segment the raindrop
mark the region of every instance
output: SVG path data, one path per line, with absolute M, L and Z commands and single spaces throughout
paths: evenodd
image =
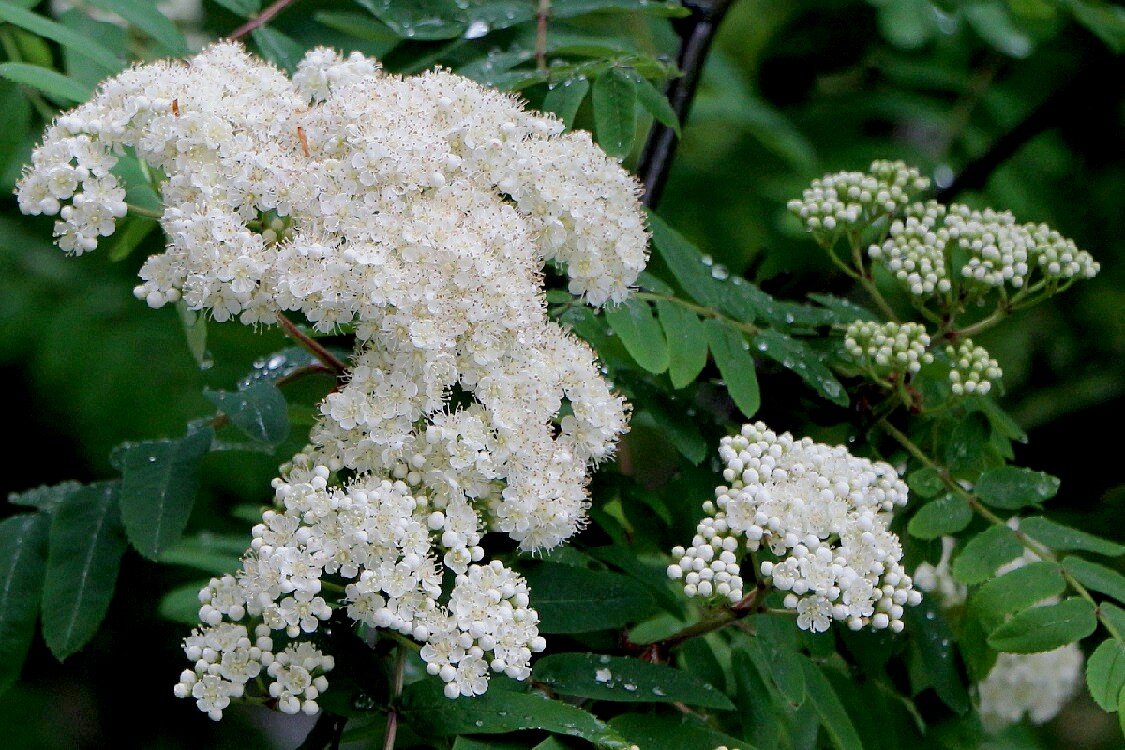
M 483 727 L 483 721 L 481 720 L 477 720 L 474 722 L 474 726 L 479 727 L 477 728 Z
M 364 692 L 361 692 L 356 694 L 353 700 L 353 707 L 358 710 L 365 711 L 372 710 L 376 705 L 375 700 L 372 696 Z
M 276 354 L 270 358 L 267 364 L 268 369 L 273 370 L 278 368 L 282 366 L 285 362 L 285 357 L 280 354 Z
M 147 459 L 149 463 L 155 463 L 157 460 L 156 456 L 149 456 Z
M 795 318 L 792 313 L 788 313 L 784 316 L 786 322 L 792 324 L 795 320 Z
M 729 272 L 727 268 L 720 264 L 716 264 L 712 267 L 711 274 L 712 277 L 718 280 L 726 280 L 729 276 Z
M 486 21 L 476 20 L 471 22 L 463 35 L 465 39 L 476 39 L 484 36 L 490 32 L 490 26 Z
M 769 348 L 766 342 L 759 342 L 757 345 L 758 350 L 762 352 L 766 352 Z
M 200 370 L 206 371 L 210 369 L 214 366 L 214 358 L 210 351 L 205 351 L 198 364 Z
M 713 265 L 714 261 L 712 255 L 706 254 L 701 256 L 701 261 L 704 265 L 709 267 Z
M 665 696 L 667 694 L 659 687 L 652 687 L 652 694 L 656 696 L 661 697 Z
M 626 691 L 632 692 L 637 690 L 637 685 L 630 683 L 625 683 L 623 686 Z
M 612 673 L 610 669 L 606 668 L 596 670 L 595 675 L 595 681 L 599 683 L 608 683 L 612 678 Z

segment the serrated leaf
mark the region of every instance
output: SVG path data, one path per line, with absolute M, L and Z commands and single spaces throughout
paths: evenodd
M 761 331 L 754 337 L 754 346 L 761 353 L 795 373 L 808 385 L 821 396 L 831 402 L 845 407 L 849 402 L 848 395 L 840 382 L 822 361 L 822 356 L 810 349 L 803 343 L 778 331 L 770 329 Z
M 1112 626 L 1119 634 L 1125 633 L 1125 610 L 1111 602 L 1105 601 L 1100 603 L 1098 608 L 1100 617 L 1105 620 L 1108 626 Z
M 272 445 L 282 442 L 288 436 L 289 428 L 287 404 L 279 389 L 272 382 L 258 381 L 246 388 L 235 392 L 217 391 L 205 389 L 203 395 L 229 418 L 230 422 L 253 440 Z
M 722 745 L 732 748 L 748 748 L 746 743 L 712 728 L 701 721 L 686 716 L 631 713 L 625 713 L 612 718 L 608 724 L 643 750 L 713 750 Z
M 694 464 L 698 465 L 706 456 L 708 451 L 708 445 L 694 422 L 672 414 L 662 406 L 654 401 L 644 406 L 638 417 L 648 417 L 667 439 L 680 453 Z
M 1038 516 L 1021 519 L 1020 530 L 1029 536 L 1056 551 L 1080 551 L 1114 557 L 1125 554 L 1125 546 L 1064 525 L 1043 517 Z
M 985 471 L 974 488 L 975 494 L 984 502 L 994 507 L 1005 509 L 1015 509 L 1044 502 L 1055 496 L 1059 487 L 1059 480 L 1048 474 L 1014 466 L 1006 466 Z
M 746 417 L 752 417 L 760 406 L 760 394 L 756 374 L 755 363 L 746 348 L 744 339 L 740 331 L 721 321 L 710 319 L 704 322 L 710 348 L 718 368 L 724 379 L 729 394 L 736 404 Z
M 158 42 L 165 52 L 174 56 L 183 56 L 191 52 L 182 34 L 173 22 L 157 9 L 155 0 L 88 0 L 91 5 L 116 14 L 151 38 Z
M 969 603 L 970 609 L 980 620 L 986 632 L 991 632 L 1004 621 L 1005 616 L 1028 608 L 1044 600 L 1061 594 L 1066 589 L 1066 583 L 1056 564 L 1040 561 L 1018 568 L 986 582 L 972 595 Z
M 805 657 L 779 644 L 765 633 L 759 632 L 759 637 L 749 639 L 741 645 L 759 673 L 788 704 L 786 708 L 790 710 L 799 706 L 805 701 L 806 691 L 803 662 Z
M 319 11 L 314 14 L 314 20 L 333 30 L 361 39 L 382 44 L 386 50 L 398 43 L 399 36 L 384 24 L 370 17 L 358 13 L 326 11 Z
M 860 321 L 877 321 L 878 317 L 871 311 L 846 299 L 829 294 L 811 293 L 807 297 L 825 308 L 831 315 L 831 322 L 842 324 Z
M 19 677 L 28 649 L 33 639 L 46 563 L 50 516 L 42 513 L 25 513 L 0 521 L 0 695 L 8 690 Z
M 670 227 L 658 216 L 650 212 L 648 218 L 652 236 L 652 243 L 659 256 L 668 266 L 676 280 L 688 295 L 699 303 L 723 312 L 742 322 L 751 322 L 761 317 L 768 317 L 767 309 L 773 302 L 769 296 L 747 283 L 737 283 L 741 279 L 725 280 L 715 278 L 713 264 L 709 264 L 694 245 Z
M 1086 683 L 1092 698 L 1104 711 L 1113 712 L 1118 711 L 1118 699 L 1125 687 L 1125 643 L 1112 638 L 1101 643 L 1095 650 L 1086 663 Z
M 972 511 L 967 501 L 957 495 L 948 495 L 942 498 L 926 503 L 911 518 L 907 527 L 908 533 L 912 536 L 923 539 L 933 539 L 957 533 L 967 527 L 972 519 Z
M 1125 602 L 1125 576 L 1113 569 L 1086 560 L 1075 556 L 1069 556 L 1063 560 L 1063 566 L 1072 576 L 1086 587 L 1112 597 L 1121 602 Z
M 1072 597 L 1055 604 L 1033 607 L 1018 613 L 1005 623 L 994 630 L 988 638 L 988 644 L 997 651 L 1016 653 L 1030 653 L 1050 651 L 1067 644 L 1075 642 L 1093 633 L 1098 625 L 1094 605 L 1087 600 L 1077 597 Z
M 127 218 L 119 222 L 108 249 L 108 257 L 111 262 L 119 262 L 129 256 L 149 234 L 159 226 L 156 221 L 147 217 L 137 216 L 128 216 Z
M 569 128 L 572 126 L 577 113 L 590 88 L 589 81 L 583 77 L 570 78 L 555 85 L 550 89 L 544 98 L 542 107 L 543 111 L 552 112 Z
M 574 633 L 617 628 L 644 618 L 653 610 L 653 599 L 645 587 L 629 577 L 608 571 L 596 571 L 554 563 L 541 563 L 524 575 L 526 579 L 540 617 L 539 630 L 544 633 Z
M 294 71 L 305 52 L 305 48 L 300 44 L 285 34 L 269 26 L 261 26 L 256 28 L 251 32 L 251 36 L 260 53 L 265 59 L 290 72 Z
M 594 81 L 592 95 L 592 102 L 596 135 L 598 143 L 607 154 L 614 157 L 625 157 L 631 152 L 636 131 L 636 87 L 632 79 L 622 70 L 615 67 L 608 70 Z
M 971 584 L 981 583 L 992 576 L 999 567 L 1021 555 L 1024 549 L 1013 530 L 1005 526 L 997 525 L 991 527 L 971 538 L 953 561 L 952 570 L 954 579 L 962 583 Z
M 599 700 L 623 702 L 675 702 L 724 710 L 733 710 L 734 706 L 726 696 L 709 684 L 686 672 L 667 666 L 645 662 L 635 658 L 615 657 L 590 653 L 560 653 L 543 657 L 536 662 L 532 679 L 547 685 L 556 693 Z
M 658 375 L 669 367 L 669 350 L 660 325 L 653 316 L 651 307 L 643 300 L 632 298 L 623 304 L 607 307 L 605 311 L 606 320 L 620 339 L 628 352 L 641 368 Z
M 608 750 L 627 750 L 630 743 L 591 714 L 581 709 L 546 697 L 538 693 L 522 693 L 498 689 L 493 684 L 484 695 L 451 700 L 444 695 L 441 680 L 427 678 L 406 687 L 403 694 L 401 715 L 414 727 L 426 734 L 445 736 L 464 734 L 498 734 L 527 729 L 539 729 L 584 739 Z
M 838 750 L 863 750 L 862 742 L 850 718 L 828 679 L 812 661 L 803 661 L 807 695 L 831 744 Z
M 72 50 L 105 69 L 107 74 L 116 72 L 122 68 L 124 63 L 113 53 L 91 38 L 74 31 L 54 21 L 24 9 L 4 0 L 0 0 L 0 21 L 7 22 L 31 32 L 36 35 L 57 42 L 62 46 Z M 45 70 L 36 66 L 29 65 L 25 67 Z M 18 63 L 6 63 L 5 66 L 18 65 Z M 74 101 L 85 101 L 83 97 Z
M 72 481 L 68 481 L 53 485 L 45 485 L 21 492 L 8 494 L 8 503 L 35 508 L 41 512 L 48 514 L 54 512 L 63 501 L 72 493 L 82 487 L 80 483 Z
M 679 119 L 664 93 L 659 90 L 647 79 L 633 72 L 631 76 L 636 88 L 636 98 L 643 108 L 647 111 L 659 122 L 673 130 L 677 136 L 681 137 L 681 127 Z
M 221 575 L 235 572 L 240 566 L 241 558 L 249 547 L 249 539 L 240 535 L 218 534 L 211 532 L 202 532 L 192 537 L 185 538 L 178 544 L 161 555 L 159 561 L 165 564 L 182 566 L 205 571 L 214 575 Z M 261 516 L 259 512 L 251 521 L 257 523 L 261 521 Z
M 906 477 L 907 484 L 911 492 L 922 497 L 929 498 L 934 497 L 945 488 L 945 484 L 940 474 L 936 469 L 927 466 L 908 473 Z
M 47 569 L 42 600 L 43 635 L 52 653 L 61 661 L 80 649 L 95 633 L 107 610 L 112 597 L 121 558 L 126 548 L 126 539 L 120 519 L 117 499 L 118 487 L 116 481 L 85 486 L 65 499 L 54 515 L 50 530 Z
M 190 310 L 182 299 L 176 302 L 175 307 L 180 320 L 188 348 L 197 365 L 202 367 L 208 362 L 207 341 L 207 329 L 206 318 L 203 313 Z
M 37 66 L 18 62 L 0 63 L 0 76 L 15 83 L 30 86 L 39 90 L 57 103 L 63 104 L 84 102 L 91 96 L 92 90 L 74 80 L 55 71 Z
M 218 5 L 236 14 L 247 18 L 257 13 L 261 7 L 261 0 L 212 0 Z
M 702 322 L 695 313 L 671 301 L 661 300 L 656 302 L 659 319 L 665 334 L 669 356 L 668 371 L 673 387 L 677 389 L 683 388 L 695 380 L 706 365 L 708 352 L 708 346 L 706 332 Z
M 199 485 L 199 468 L 202 457 L 209 451 L 214 435 L 213 429 L 205 428 L 177 440 L 162 440 L 129 445 L 120 453 L 119 466 L 122 472 L 120 491 L 121 514 L 129 540 L 140 553 L 150 559 L 157 559 L 160 554 L 178 542 L 188 522 Z
M 903 615 L 906 629 L 919 657 L 931 685 L 944 703 L 957 713 L 965 713 L 970 707 L 969 697 L 958 671 L 954 636 L 945 618 L 937 604 L 931 597 L 925 597 L 919 605 L 906 608 Z
M 198 581 L 173 588 L 161 597 L 158 606 L 158 612 L 161 617 L 169 621 L 194 626 L 199 625 L 199 613 L 201 605 L 199 598 L 199 593 L 210 581 Z

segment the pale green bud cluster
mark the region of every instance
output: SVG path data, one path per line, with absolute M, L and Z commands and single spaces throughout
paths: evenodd
M 976 394 L 983 395 L 989 392 L 993 381 L 998 381 L 1002 376 L 1002 370 L 997 362 L 985 348 L 975 345 L 971 339 L 963 339 L 959 344 L 946 346 L 946 352 L 951 360 L 951 370 L 949 375 L 954 395 Z
M 858 362 L 874 369 L 881 375 L 897 372 L 917 373 L 923 365 L 933 361 L 933 356 L 928 350 L 931 340 L 923 325 L 911 322 L 906 323 L 858 321 L 848 325 L 844 342 L 847 352 Z
M 932 200 L 926 203 L 915 203 L 908 207 L 904 217 L 892 222 L 887 239 L 880 245 L 872 245 L 868 252 L 871 259 L 881 263 L 889 271 L 915 296 L 926 296 L 949 293 L 952 288 L 946 264 L 945 247 L 949 239 L 948 230 L 941 225 L 946 213 L 946 207 Z
M 906 206 L 916 192 L 927 189 L 929 182 L 918 170 L 899 161 L 874 161 L 867 172 L 840 172 L 826 175 L 814 181 L 803 193 L 802 198 L 788 202 L 788 210 L 803 221 L 808 231 L 821 234 L 861 227 L 880 216 L 894 214 Z

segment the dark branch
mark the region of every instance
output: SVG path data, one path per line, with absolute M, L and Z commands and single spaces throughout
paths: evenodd
M 277 0 L 253 18 L 233 31 L 229 36 L 230 39 L 235 40 L 245 36 L 257 28 L 267 23 L 288 6 L 294 2 L 294 0 Z
M 936 192 L 937 200 L 947 203 L 966 191 L 984 188 L 994 172 L 1036 136 L 1062 124 L 1077 111 L 1087 109 L 1090 101 L 1096 101 L 1104 97 L 1107 89 L 1120 84 L 1106 83 L 1121 75 L 1122 66 L 1110 71 L 1099 65 L 1089 65 L 1080 76 L 1071 78 L 1011 129 L 997 138 L 987 150 L 969 162 L 950 184 Z
M 681 41 L 677 63 L 682 75 L 671 81 L 666 91 L 669 101 L 681 124 L 685 123 L 693 101 L 706 59 L 719 26 L 733 0 L 686 0 L 683 4 L 691 14 L 672 22 Z M 660 123 L 655 123 L 642 152 L 637 172 L 645 188 L 644 202 L 647 207 L 655 207 L 661 196 L 678 143 L 674 130 Z

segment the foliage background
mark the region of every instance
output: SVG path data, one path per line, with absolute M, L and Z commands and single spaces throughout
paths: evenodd
M 981 190 L 961 196 L 972 204 L 1011 208 L 1022 219 L 1049 222 L 1102 261 L 1101 276 L 1016 317 L 981 339 L 1006 370 L 1003 402 L 1030 434 L 1015 461 L 1060 476 L 1063 485 L 1049 512 L 1075 525 L 1124 542 L 1125 485 L 1121 484 L 1115 427 L 1125 418 L 1121 356 L 1125 343 L 1125 213 L 1120 208 L 1125 189 L 1125 71 L 1120 54 L 1125 32 L 1103 41 L 1074 19 L 1072 3 L 1037 0 L 931 3 L 926 0 L 738 0 L 720 30 L 661 205 L 661 215 L 719 262 L 781 298 L 801 299 L 806 292 L 847 289 L 783 209 L 785 201 L 821 172 L 862 168 L 874 158 L 899 158 L 918 164 L 941 185 L 1045 103 L 1063 98 L 1067 105 L 993 174 Z M 0 368 L 8 422 L 3 493 L 68 479 L 90 481 L 109 475 L 108 450 L 119 442 L 179 434 L 186 420 L 211 412 L 200 390 L 231 387 L 257 357 L 286 346 L 276 330 L 257 335 L 241 326 L 211 326 L 208 346 L 215 365 L 201 370 L 192 359 L 174 310 L 151 311 L 130 294 L 140 253 L 113 265 L 102 252 L 70 260 L 48 244 L 49 225 L 19 216 L 9 189 L 42 124 L 15 83 L 0 82 Z M 294 747 L 309 723 L 249 709 L 232 710 L 220 728 L 170 692 L 183 657 L 178 645 L 187 628 L 158 616 L 159 595 L 194 575 L 149 563 L 129 551 L 107 621 L 92 644 L 60 666 L 38 639 L 24 668 L 25 681 L 0 700 L 0 723 L 8 747 Z M 279 457 L 218 454 L 210 458 L 194 517 L 244 533 L 246 522 L 229 517 L 234 504 L 260 501 Z M 306 1 L 284 12 L 273 25 L 306 47 L 321 42 L 413 62 L 435 45 L 345 34 L 313 21 L 320 12 L 364 13 L 355 3 Z M 1052 724 L 1019 740 L 1049 747 L 1113 747 L 1119 739 L 1114 723 L 1083 694 Z M 639 14 L 587 18 L 587 27 L 666 54 L 676 41 L 664 20 Z M 762 419 L 778 430 L 808 428 L 795 417 L 808 394 L 796 379 L 783 373 L 763 379 Z M 667 446 L 641 424 L 630 437 L 641 482 L 664 482 Z M 204 34 L 222 35 L 241 21 L 223 5 L 205 3 Z M 509 39 L 492 33 L 440 59 L 454 66 Z M 683 497 L 684 514 L 696 513 L 700 497 Z M 577 125 L 592 125 L 584 108 Z

